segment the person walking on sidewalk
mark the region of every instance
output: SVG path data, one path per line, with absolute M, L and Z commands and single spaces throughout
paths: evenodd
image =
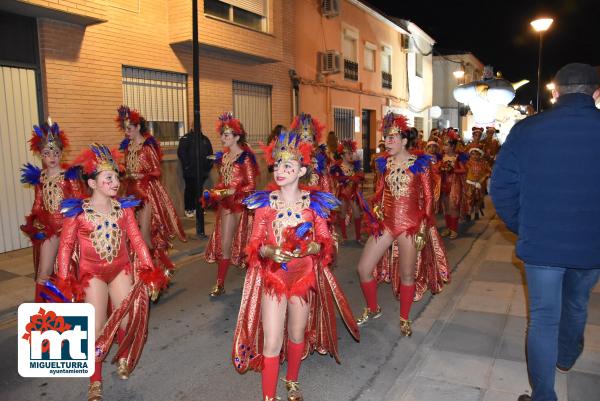
M 555 370 L 566 373 L 573 365 L 583 350 L 583 337 L 590 294 L 600 275 L 600 189 L 592 183 L 600 183 L 600 167 L 595 146 L 600 132 L 600 110 L 596 109 L 593 97 L 600 95 L 600 78 L 594 68 L 586 64 L 572 63 L 560 69 L 554 79 L 558 101 L 552 109 L 521 121 L 513 127 L 496 160 L 491 183 L 491 196 L 498 214 L 510 230 L 518 234 L 516 253 L 525 263 L 529 302 L 529 316 L 527 342 L 527 361 L 532 394 L 519 396 L 519 401 L 556 401 L 557 397 L 554 390 Z
M 178 145 L 177 154 L 182 166 L 182 171 L 185 184 L 184 193 L 184 199 L 185 213 L 186 217 L 192 217 L 196 216 L 196 234 L 202 238 L 206 238 L 204 222 L 204 210 L 198 200 L 199 196 L 203 191 L 204 184 L 209 175 L 212 168 L 212 161 L 207 157 L 213 154 L 213 149 L 209 138 L 204 135 L 202 131 L 197 134 L 191 130 L 181 138 Z

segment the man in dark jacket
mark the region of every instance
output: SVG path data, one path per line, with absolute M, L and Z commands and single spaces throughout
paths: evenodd
M 529 318 L 527 336 L 527 361 L 532 394 L 519 396 L 519 401 L 557 401 L 554 389 L 555 369 L 564 373 L 572 367 L 583 350 L 583 335 L 587 317 L 587 307 L 591 291 L 600 276 L 600 168 L 597 145 L 600 138 L 600 111 L 594 106 L 594 98 L 600 94 L 600 79 L 596 70 L 589 65 L 574 63 L 565 66 L 555 75 L 557 102 L 553 108 L 519 122 L 512 129 L 497 158 L 491 180 L 491 195 L 497 212 L 510 230 L 518 234 L 516 253 L 525 263 L 529 302 Z
M 210 140 L 201 132 L 197 136 L 192 129 L 187 134 L 180 138 L 178 147 L 177 154 L 182 166 L 183 176 L 185 182 L 184 197 L 185 210 L 187 217 L 192 217 L 195 210 L 196 220 L 196 232 L 199 237 L 205 238 L 204 221 L 204 212 L 199 201 L 200 194 L 203 192 L 203 186 L 209 174 L 212 167 L 212 161 L 206 157 L 213 154 L 213 150 Z

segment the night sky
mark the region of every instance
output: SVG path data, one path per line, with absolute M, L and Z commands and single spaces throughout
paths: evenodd
M 546 100 L 545 83 L 549 82 L 560 67 L 571 62 L 584 62 L 596 66 L 600 65 L 600 0 L 554 0 L 460 1 L 447 1 L 441 2 L 419 1 L 367 0 L 369 4 L 389 15 L 413 21 L 436 40 L 436 49 L 470 51 L 485 64 L 494 65 L 494 71 L 501 71 L 505 78 L 513 82 L 528 78 L 531 82 L 518 90 L 515 102 L 535 104 L 539 40 L 539 36 L 529 25 L 530 21 L 540 17 L 554 17 L 554 23 L 544 35 L 542 61 L 540 101 Z

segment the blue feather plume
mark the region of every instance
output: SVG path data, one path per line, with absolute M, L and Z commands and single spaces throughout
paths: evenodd
M 225 152 L 219 151 L 214 154 L 215 161 L 216 163 L 220 163 L 222 160 L 224 153 Z
M 322 174 L 326 167 L 327 158 L 325 154 L 319 152 L 315 155 L 316 163 L 315 169 L 317 173 Z
M 361 160 L 355 160 L 353 164 L 354 170 L 356 172 L 360 171 L 362 169 L 362 165 Z
M 295 232 L 296 236 L 300 239 L 304 237 L 309 230 L 312 229 L 312 222 L 304 222 L 297 226 Z
M 270 198 L 271 191 L 256 191 L 250 195 L 245 198 L 242 202 L 249 209 L 255 209 L 265 207 L 270 204 L 269 196 Z
M 42 232 L 36 232 L 33 236 L 34 239 L 37 240 L 45 240 L 46 238 L 46 234 Z
M 380 174 L 381 174 L 385 173 L 387 165 L 387 158 L 385 157 L 380 157 L 375 160 L 376 167 Z
M 141 201 L 137 199 L 133 196 L 128 196 L 126 197 L 122 197 L 118 199 L 122 209 L 138 207 L 140 205 Z
M 40 138 L 44 138 L 44 134 L 42 130 L 39 126 L 35 125 L 33 127 L 34 131 Z
M 83 212 L 82 206 L 83 200 L 76 198 L 66 198 L 61 203 L 61 213 L 66 217 L 74 217 L 78 215 Z
M 433 160 L 433 158 L 429 155 L 424 154 L 424 155 L 419 156 L 415 161 L 412 166 L 409 167 L 409 170 L 414 174 L 420 173 L 424 172 Z
M 130 143 L 131 139 L 126 137 L 120 142 L 119 149 L 121 151 L 125 151 L 128 147 Z
M 53 283 L 49 280 L 48 280 L 44 282 L 44 288 L 58 297 L 64 302 L 69 303 L 71 303 L 71 300 L 66 297 L 58 287 Z M 51 298 L 50 296 L 49 296 L 43 292 L 41 292 L 40 296 L 46 300 L 46 301 L 51 303 L 54 302 Z
M 40 178 L 42 170 L 38 167 L 30 163 L 26 163 L 21 169 L 21 177 L 20 181 L 24 184 L 36 185 L 40 183 Z
M 458 154 L 458 159 L 459 161 L 464 163 L 468 161 L 469 159 L 470 158 L 468 153 L 462 152 Z
M 324 218 L 328 218 L 331 210 L 340 207 L 341 203 L 333 194 L 326 192 L 315 191 L 310 193 L 310 198 L 311 202 L 310 204 L 310 208 L 317 213 L 320 217 Z
M 70 180 L 74 180 L 78 179 L 81 175 L 80 176 L 81 171 L 81 167 L 79 166 L 73 166 L 64 171 L 64 175 L 65 179 Z

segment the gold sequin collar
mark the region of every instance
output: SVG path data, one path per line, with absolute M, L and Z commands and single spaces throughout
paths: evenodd
M 90 239 L 99 257 L 111 264 L 114 258 L 118 255 L 121 243 L 122 231 L 117 222 L 123 216 L 123 211 L 119 202 L 111 198 L 111 211 L 107 214 L 101 213 L 95 210 L 91 204 L 89 199 L 85 199 L 82 204 L 82 208 L 84 212 L 85 219 L 95 227 L 90 234 Z

